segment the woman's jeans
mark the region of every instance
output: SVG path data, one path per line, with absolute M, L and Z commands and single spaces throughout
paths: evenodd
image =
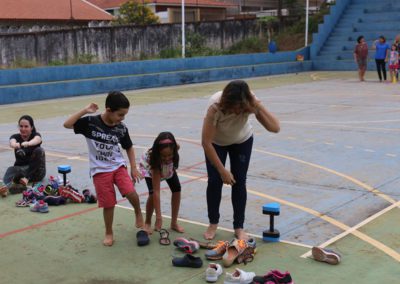
M 236 182 L 232 187 L 232 192 L 231 197 L 233 208 L 233 225 L 234 229 L 244 228 L 243 227 L 245 216 L 245 210 L 247 198 L 246 182 L 247 174 L 252 150 L 253 140 L 251 136 L 248 140 L 240 144 L 234 144 L 226 146 L 220 146 L 213 144 L 216 152 L 224 167 L 228 153 L 229 154 L 230 164 L 230 170 L 233 175 Z M 223 182 L 219 173 L 206 156 L 206 163 L 208 175 L 207 197 L 208 215 L 210 224 L 218 224 L 220 216 L 219 210 L 220 206 L 222 192 Z
M 386 64 L 385 59 L 375 59 L 376 63 L 377 70 L 380 81 L 382 81 L 382 76 L 381 71 L 383 74 L 383 78 L 386 82 L 387 77 L 386 68 Z
M 26 177 L 30 181 L 34 182 L 41 181 L 45 176 L 46 173 L 45 156 L 44 148 L 38 147 L 34 149 L 28 165 L 22 166 L 12 166 L 7 169 L 3 179 L 4 184 L 8 187 L 10 187 L 12 183 L 19 183 L 19 181 L 22 177 Z

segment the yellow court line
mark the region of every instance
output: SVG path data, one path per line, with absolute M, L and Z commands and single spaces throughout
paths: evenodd
M 185 222 L 190 224 L 202 226 L 207 228 L 210 225 L 208 224 L 183 218 L 178 218 L 179 221 Z M 311 246 L 295 242 L 280 240 L 280 242 L 292 245 L 303 247 L 310 249 L 312 248 Z M 218 230 L 234 233 L 233 229 L 226 228 L 224 227 L 218 226 Z M 135 210 L 133 208 L 120 205 L 117 204 L 116 207 L 117 207 L 133 211 Z M 248 233 L 249 236 L 257 238 L 262 239 L 262 236 L 255 234 Z M 171 219 L 171 216 L 166 215 L 162 214 L 162 217 L 169 219 Z M 145 213 L 145 212 L 146 211 L 142 212 Z
M 355 229 L 353 229 L 347 225 L 313 209 L 305 207 L 301 205 L 275 197 L 247 188 L 247 192 L 252 194 L 258 196 L 292 207 L 308 213 L 322 219 L 327 222 L 345 231 L 347 231 L 362 240 L 366 242 L 380 250 L 390 256 L 397 261 L 400 262 L 400 254 L 394 250 L 382 243 Z M 198 178 L 194 176 L 179 173 L 181 176 L 193 179 L 195 178 L 202 181 L 208 181 L 204 178 Z M 392 205 L 395 207 L 400 205 L 399 201 L 398 203 Z
M 324 248 L 352 233 L 354 231 L 376 219 L 382 215 L 399 206 L 400 205 L 400 201 L 398 201 L 398 202 L 391 205 L 378 212 L 364 220 L 358 224 L 343 232 L 320 245 L 318 246 Z M 301 256 L 301 257 L 306 258 L 311 256 L 311 251 L 309 251 Z
M 258 149 L 254 149 L 255 152 L 258 152 L 273 156 L 282 158 L 293 161 L 310 166 L 316 168 L 320 169 L 333 174 L 341 177 L 352 182 L 353 183 L 370 192 L 378 196 L 392 204 L 397 202 L 397 201 L 369 185 L 354 178 L 348 175 L 342 173 L 323 166 L 302 160 L 289 156 L 272 152 L 270 152 Z

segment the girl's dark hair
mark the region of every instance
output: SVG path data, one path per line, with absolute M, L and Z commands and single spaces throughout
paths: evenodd
M 130 103 L 128 99 L 122 92 L 117 91 L 113 91 L 108 94 L 108 95 L 105 102 L 105 107 L 110 109 L 112 112 L 116 111 L 120 109 L 129 109 L 130 105 Z
M 24 115 L 20 117 L 18 121 L 18 125 L 19 125 L 21 120 L 27 120 L 32 128 L 32 134 L 35 134 L 36 132 L 36 130 L 33 119 L 31 116 L 27 115 Z
M 161 132 L 154 141 L 153 145 L 149 152 L 150 157 L 149 162 L 151 169 L 157 169 L 161 171 L 161 156 L 160 152 L 167 147 L 172 149 L 173 153 L 173 165 L 175 169 L 177 169 L 179 165 L 179 161 L 178 146 L 175 139 L 174 135 L 170 132 Z
M 361 36 L 358 37 L 357 40 L 358 43 L 361 43 L 361 40 L 365 37 L 361 35 Z
M 219 106 L 222 111 L 225 112 L 234 107 L 238 105 L 245 110 L 254 103 L 254 98 L 247 83 L 242 80 L 234 80 L 229 83 L 224 89 L 222 93 L 221 99 L 219 103 Z
M 385 41 L 386 43 L 386 38 L 382 35 L 378 37 L 380 38 L 378 39 L 382 39 L 384 43 Z

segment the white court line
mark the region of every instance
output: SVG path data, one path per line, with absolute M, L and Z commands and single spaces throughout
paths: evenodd
M 184 222 L 195 225 L 199 225 L 204 227 L 206 228 L 210 225 L 208 224 L 207 224 L 182 218 L 178 218 L 178 220 Z M 292 245 L 303 247 L 310 249 L 313 247 L 308 245 L 307 245 L 290 241 L 280 240 L 280 242 Z M 234 230 L 232 229 L 225 228 L 220 226 L 218 226 L 218 230 L 234 233 Z M 117 203 L 116 207 L 129 210 L 134 211 L 134 209 L 130 207 L 122 206 L 124 205 L 118 205 Z M 248 233 L 249 236 L 257 238 L 262 239 L 262 237 L 263 236 L 259 235 Z M 171 216 L 166 215 L 162 215 L 162 217 L 169 219 L 171 219 Z M 142 211 L 143 213 L 145 212 L 143 211 Z
M 395 154 L 387 153 L 386 156 L 393 157 L 397 157 L 397 155 Z
M 355 147 L 347 145 L 344 147 L 348 149 L 353 149 Z
M 398 201 L 373 215 L 356 225 L 341 233 L 327 241 L 320 245 L 318 246 L 324 248 L 341 239 L 350 234 L 354 232 L 361 227 L 362 227 L 367 224 L 384 214 L 393 209 L 400 206 L 400 201 Z M 311 251 L 308 251 L 308 252 L 302 255 L 301 256 L 301 257 L 306 258 L 311 256 Z

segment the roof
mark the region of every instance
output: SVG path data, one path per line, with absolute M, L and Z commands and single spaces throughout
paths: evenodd
M 89 2 L 84 0 L 0 0 L 0 20 L 53 20 L 57 21 L 62 20 L 88 21 L 95 20 L 112 20 L 113 16 Z
M 185 6 L 190 6 L 213 7 L 226 8 L 228 7 L 237 6 L 236 4 L 226 3 L 221 2 L 214 0 L 185 0 Z M 90 2 L 99 7 L 103 9 L 119 8 L 123 4 L 130 0 L 87 0 Z M 182 0 L 136 0 L 137 2 L 165 6 L 181 6 Z

